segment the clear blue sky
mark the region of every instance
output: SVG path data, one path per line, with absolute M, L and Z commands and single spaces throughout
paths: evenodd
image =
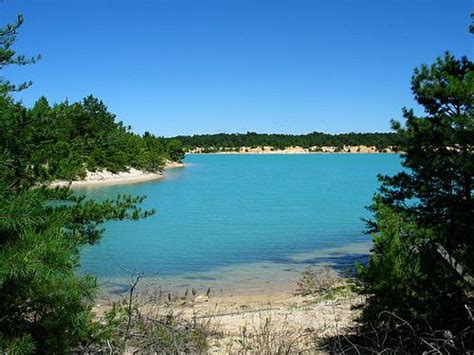
M 415 66 L 432 61 L 448 49 L 457 56 L 466 55 L 473 57 L 473 37 L 468 34 L 469 14 L 474 11 L 474 0 L 309 0 L 303 1 L 213 0 L 101 1 L 40 1 L 0 0 L 0 24 L 13 21 L 17 13 L 24 13 L 25 19 L 16 48 L 19 52 L 32 55 L 40 53 L 44 58 L 34 66 L 3 70 L 3 75 L 14 81 L 33 80 L 34 86 L 19 96 L 29 106 L 42 94 L 54 103 L 67 97 L 71 101 L 79 100 L 90 93 L 101 98 L 118 117 L 140 134 L 147 130 L 159 135 L 257 131 L 263 132 L 303 133 L 312 131 L 337 132 L 388 131 L 390 118 L 399 118 L 402 106 L 413 106 L 409 80 Z

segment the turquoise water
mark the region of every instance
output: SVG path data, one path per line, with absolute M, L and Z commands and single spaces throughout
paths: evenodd
M 316 154 L 311 155 L 188 155 L 185 161 L 187 168 L 169 170 L 163 180 L 139 184 L 92 188 L 79 190 L 92 198 L 101 199 L 123 193 L 148 196 L 143 208 L 154 208 L 158 211 L 154 216 L 139 221 L 111 222 L 105 225 L 106 231 L 99 245 L 86 248 L 82 254 L 82 271 L 94 273 L 103 283 L 118 286 L 133 272 L 142 272 L 150 278 L 157 277 L 177 287 L 201 286 L 206 282 L 218 287 L 244 283 L 256 286 L 293 278 L 306 265 L 326 264 L 341 269 L 366 256 L 371 238 L 363 234 L 364 222 L 360 219 L 370 217 L 365 208 L 378 186 L 377 173 L 392 174 L 401 169 L 398 155 L 382 154 Z

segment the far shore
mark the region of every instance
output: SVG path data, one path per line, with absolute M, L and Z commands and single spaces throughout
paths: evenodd
M 154 173 L 144 171 L 132 168 L 130 168 L 128 172 L 113 173 L 109 171 L 105 170 L 93 172 L 88 172 L 86 177 L 82 180 L 69 181 L 61 180 L 52 182 L 49 186 L 52 187 L 63 187 L 68 186 L 72 188 L 79 187 L 106 186 L 129 184 L 145 182 L 161 179 L 164 177 L 164 172 Z M 165 165 L 164 170 L 185 167 L 184 163 L 168 161 Z
M 329 146 L 313 147 L 307 148 L 296 146 L 288 147 L 284 149 L 278 149 L 269 146 L 259 147 L 241 147 L 236 150 L 234 148 L 222 147 L 211 149 L 205 149 L 201 147 L 197 147 L 190 150 L 185 154 L 335 154 L 339 153 L 346 154 L 373 154 L 394 153 L 398 153 L 391 147 L 387 147 L 381 150 L 374 146 L 368 146 L 360 145 L 358 146 L 345 146 L 341 147 Z

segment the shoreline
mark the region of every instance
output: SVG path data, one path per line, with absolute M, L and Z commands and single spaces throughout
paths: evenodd
M 360 145 L 358 146 L 342 146 L 344 147 L 326 146 L 305 148 L 297 146 L 288 147 L 283 149 L 276 149 L 273 147 L 268 146 L 260 147 L 241 147 L 236 150 L 232 150 L 232 148 L 223 147 L 210 151 L 206 151 L 201 147 L 197 147 L 185 153 L 188 154 L 232 154 L 236 155 L 241 154 L 314 154 L 394 154 L 398 153 L 391 147 L 387 147 L 382 150 L 378 150 L 375 146 L 366 146 Z
M 48 186 L 52 188 L 69 186 L 71 188 L 84 187 L 107 186 L 131 184 L 146 182 L 157 180 L 164 178 L 166 170 L 185 167 L 185 164 L 171 161 L 167 161 L 162 172 L 156 173 L 147 172 L 133 168 L 130 168 L 128 172 L 112 173 L 106 170 L 103 170 L 95 172 L 88 172 L 86 178 L 82 180 L 67 181 L 61 180 L 54 181 Z
M 343 278 L 345 268 L 353 266 L 354 256 L 368 256 L 372 241 L 363 241 L 322 249 L 318 249 L 295 253 L 288 256 L 288 261 L 284 263 L 265 260 L 239 264 L 217 266 L 209 270 L 181 272 L 176 274 L 142 273 L 141 278 L 140 289 L 151 292 L 158 291 L 175 295 L 182 295 L 188 291 L 194 289 L 201 293 L 210 290 L 214 296 L 239 296 L 243 297 L 258 294 L 276 294 L 282 292 L 288 294 L 295 290 L 303 272 L 309 266 L 318 271 L 329 269 L 333 270 Z M 105 297 L 114 298 L 121 295 L 128 288 L 132 275 L 124 274 L 119 276 L 103 275 L 97 275 L 98 280 L 101 287 L 101 296 Z M 311 261 L 318 258 L 328 258 L 337 255 L 338 261 Z M 352 259 L 345 259 L 351 254 Z

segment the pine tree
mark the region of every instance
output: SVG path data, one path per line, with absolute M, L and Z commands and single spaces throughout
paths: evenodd
M 407 123 L 392 122 L 400 141 L 396 142 L 401 151 L 404 170 L 394 176 L 383 176 L 381 189 L 374 201 L 375 220 L 368 225 L 374 234 L 374 246 L 367 266 L 359 271 L 359 278 L 364 292 L 370 296 L 362 314 L 365 322 L 380 323 L 379 313 L 386 311 L 395 313 L 421 332 L 429 332 L 431 328 L 448 330 L 453 334 L 463 334 L 463 330 L 472 326 L 473 298 L 473 285 L 469 275 L 474 275 L 474 201 L 473 197 L 474 161 L 474 64 L 465 57 L 458 59 L 447 53 L 430 66 L 424 65 L 416 69 L 412 78 L 412 89 L 415 99 L 425 110 L 425 116 L 416 116 L 413 110 L 403 109 L 403 115 Z M 456 342 L 473 342 L 458 336 Z
M 57 177 L 57 171 L 52 169 L 51 154 L 61 141 L 59 133 L 51 133 L 54 122 L 50 115 L 54 111 L 43 97 L 30 111 L 8 94 L 12 91 L 26 88 L 29 83 L 16 86 L 2 78 L 0 98 L 0 353 L 67 353 L 77 346 L 100 340 L 101 327 L 93 319 L 92 309 L 93 301 L 98 289 L 95 278 L 89 275 L 78 275 L 76 271 L 80 263 L 79 251 L 83 245 L 97 243 L 102 233 L 101 224 L 108 220 L 136 219 L 148 216 L 152 211 L 143 211 L 138 207 L 144 197 L 119 196 L 114 200 L 108 200 L 98 203 L 73 194 L 68 188 L 48 189 L 47 183 Z M 15 24 L 0 29 L 0 69 L 10 64 L 25 64 L 34 62 L 16 54 L 11 47 L 16 37 L 17 30 L 24 19 L 20 16 Z

